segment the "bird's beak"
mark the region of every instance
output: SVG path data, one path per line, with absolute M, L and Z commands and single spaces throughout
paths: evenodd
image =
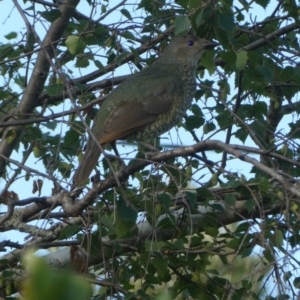
M 204 49 L 212 49 L 220 44 L 218 43 L 207 41 L 208 42 L 203 45 L 204 47 Z

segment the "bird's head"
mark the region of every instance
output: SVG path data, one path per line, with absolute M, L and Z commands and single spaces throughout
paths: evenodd
M 175 37 L 165 49 L 160 59 L 165 61 L 167 63 L 178 63 L 195 67 L 198 61 L 203 54 L 207 49 L 211 49 L 217 46 L 219 44 L 194 36 L 187 36 L 183 37 L 179 36 L 180 37 Z

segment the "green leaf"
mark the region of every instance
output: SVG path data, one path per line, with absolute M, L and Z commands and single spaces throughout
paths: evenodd
M 233 124 L 234 122 L 232 117 L 229 111 L 225 110 L 227 111 L 224 111 L 217 116 L 216 119 L 218 123 L 221 128 L 222 129 L 226 128 L 228 126 Z
M 234 68 L 236 64 L 237 56 L 236 52 L 234 52 L 234 51 L 230 49 L 231 50 L 221 53 L 221 57 L 226 63 L 228 65 L 232 68 Z M 227 44 L 227 41 L 226 42 Z
M 229 241 L 226 246 L 232 249 L 237 249 L 240 244 L 240 241 L 238 239 L 234 238 L 230 240 Z
M 275 239 L 274 243 L 276 247 L 279 247 L 283 245 L 284 236 L 281 230 L 276 230 L 275 233 L 274 237 Z
M 260 177 L 259 183 L 258 184 L 260 191 L 265 192 L 269 191 L 271 188 L 271 184 L 268 179 L 264 177 Z
M 195 97 L 194 97 L 197 102 L 198 100 L 202 99 L 203 96 L 207 94 L 205 93 L 209 94 L 206 92 L 210 92 L 210 90 L 202 89 L 197 89 L 195 95 Z M 212 96 L 212 93 L 211 94 Z
M 197 196 L 196 192 L 184 191 L 186 192 L 184 192 L 189 202 L 189 205 L 192 207 L 196 205 L 197 201 Z
M 220 91 L 221 91 L 220 96 L 221 96 L 221 100 L 226 101 L 227 99 L 227 95 L 231 94 L 230 93 L 230 84 L 229 86 L 228 81 L 224 80 L 220 80 L 218 83 Z
M 86 45 L 79 36 L 70 35 L 66 40 L 66 45 L 69 51 L 72 55 L 77 55 L 75 54 L 81 53 L 83 52 L 86 46 Z
M 49 11 L 39 12 L 39 13 L 43 18 L 50 22 L 52 22 L 58 18 L 61 17 L 61 11 L 58 9 L 53 9 Z
M 241 106 L 238 112 L 239 117 L 245 120 L 255 119 L 256 120 L 262 120 L 262 122 L 267 115 L 267 108 L 268 110 L 266 103 L 262 101 L 258 101 L 253 104 L 245 104 Z
M 117 235 L 117 238 L 128 237 L 126 236 L 131 236 L 136 233 L 134 233 L 133 229 L 135 225 L 135 222 L 129 221 L 124 220 L 123 217 L 127 215 L 123 212 L 117 212 L 116 215 L 115 227 L 115 231 Z
M 67 146 L 72 147 L 70 146 L 74 147 L 75 145 L 79 145 L 79 133 L 73 129 L 69 129 L 71 130 L 67 131 L 64 137 L 64 142 Z
M 214 131 L 216 129 L 216 125 L 212 122 L 208 122 L 203 126 L 203 130 L 204 134 L 208 134 L 210 132 Z
M 107 10 L 107 9 L 106 5 L 102 4 L 101 7 L 101 14 L 105 13 Z
M 168 264 L 166 260 L 164 260 L 160 257 L 156 257 L 151 261 L 155 268 L 158 274 L 163 280 L 163 281 L 167 281 L 171 279 L 171 277 L 169 273 Z
M 185 16 L 181 15 L 183 16 L 177 16 L 175 19 L 175 35 L 182 35 L 187 33 L 191 25 L 190 21 L 188 17 L 189 16 Z
M 37 158 L 42 156 L 46 153 L 44 152 L 42 152 L 38 146 L 34 146 L 33 149 L 33 153 L 35 158 Z
M 76 62 L 75 66 L 79 68 L 85 68 L 89 66 L 89 60 L 86 58 L 84 57 L 80 58 L 82 57 L 78 57 L 76 61 Z
M 46 86 L 45 89 L 49 94 L 51 96 L 55 96 L 61 94 L 64 90 L 64 85 L 62 84 L 54 84 L 50 86 Z
M 200 3 L 199 4 L 199 0 L 189 0 L 189 8 L 191 9 L 198 8 Z
M 272 251 L 268 248 L 264 250 L 263 253 L 264 256 L 266 260 L 270 263 L 274 263 L 274 257 L 273 252 L 270 252 Z
M 26 133 L 30 138 L 31 139 L 40 139 L 42 136 L 42 132 L 40 128 L 36 127 L 29 127 L 31 128 L 26 128 Z
M 14 79 L 16 84 L 17 84 L 22 88 L 24 88 L 25 84 L 25 77 L 20 75 L 21 74 L 17 74 Z
M 122 61 L 129 53 L 128 51 L 125 51 L 123 52 L 115 58 L 115 61 L 117 65 L 121 65 Z
M 245 141 L 248 137 L 248 132 L 244 129 L 246 128 L 241 128 L 235 131 L 237 132 L 234 132 L 234 136 L 244 143 Z
M 15 32 L 11 32 L 8 34 L 3 36 L 5 37 L 5 38 L 9 40 L 13 39 L 17 37 L 17 33 Z
M 0 60 L 2 60 L 7 57 L 9 57 L 10 54 L 14 53 L 14 49 L 11 45 L 7 44 L 8 45 L 0 45 Z
M 61 232 L 58 239 L 61 240 L 67 239 L 73 236 L 77 233 L 78 233 L 81 228 L 80 226 L 75 224 L 76 225 L 67 225 Z
M 212 227 L 205 227 L 203 228 L 205 233 L 213 237 L 216 237 L 219 233 L 219 232 L 218 228 Z
M 58 164 L 58 169 L 61 174 L 64 178 L 68 178 L 70 176 L 70 172 L 73 168 L 74 167 L 73 165 L 63 161 L 59 161 Z
M 98 60 L 94 60 L 94 63 L 96 66 L 97 67 L 102 71 L 106 72 L 106 70 L 103 64 Z
M 300 277 L 296 277 L 293 282 L 294 287 L 298 289 L 300 289 Z
M 86 42 L 86 45 L 98 45 L 98 40 L 96 35 L 92 33 L 88 33 L 90 34 L 86 34 L 82 36 L 82 38 L 85 44 Z
M 191 109 L 191 110 L 195 116 L 203 116 L 203 114 L 201 108 L 200 109 L 199 105 L 195 104 L 193 104 L 190 109 Z
M 254 199 L 248 199 L 245 204 L 245 208 L 247 209 L 249 213 L 252 212 L 256 205 L 256 203 Z
M 29 32 L 27 36 L 26 47 L 26 51 L 32 51 L 34 49 L 34 45 L 36 42 L 36 38 L 33 32 Z
M 137 212 L 130 203 L 127 202 L 128 200 L 125 201 L 121 196 L 117 202 L 116 200 L 117 209 L 116 207 L 116 212 L 114 218 L 115 231 L 117 235 L 118 238 L 135 236 L 137 233 L 136 223 L 137 219 Z
M 214 28 L 214 31 L 216 38 L 221 45 L 227 50 L 231 49 L 230 48 L 230 42 L 228 38 L 227 39 L 227 34 L 225 34 L 225 32 L 220 28 Z M 224 54 L 221 54 L 221 58 L 222 56 Z
M 218 203 L 214 203 L 209 205 L 214 211 L 219 212 L 223 212 L 221 213 L 225 212 L 223 205 L 222 205 Z M 212 174 L 215 175 L 217 174 Z
M 248 59 L 248 56 L 247 51 L 241 50 L 241 51 L 237 53 L 236 63 L 236 67 L 238 70 L 242 70 L 244 69 Z
M 220 27 L 229 34 L 232 34 L 233 31 L 235 26 L 233 16 L 233 14 L 229 12 L 221 12 L 219 15 L 218 19 Z
M 269 0 L 255 0 L 256 3 L 260 5 L 265 9 L 269 3 L 271 1 Z
M 280 75 L 281 80 L 284 81 L 294 80 L 295 76 L 294 68 L 290 66 L 288 66 L 284 68 Z
M 250 124 L 249 126 L 250 128 L 256 136 L 261 141 L 259 142 L 264 143 L 265 139 L 265 134 L 267 126 L 267 124 L 261 120 L 257 121 L 255 121 Z
M 263 75 L 267 82 L 267 83 L 271 83 L 273 82 L 273 78 L 274 74 L 271 69 L 264 66 L 258 66 L 257 65 L 256 70 Z
M 249 231 L 250 227 L 251 227 L 249 223 L 247 222 L 242 222 L 241 224 L 240 222 L 238 226 L 237 226 L 235 231 L 236 233 L 245 232 Z
M 285 272 L 283 276 L 283 280 L 286 282 L 293 276 L 291 271 L 287 271 L 289 272 Z
M 121 9 L 120 12 L 127 18 L 131 20 L 132 19 L 131 15 L 128 10 L 124 9 Z
M 107 234 L 114 234 L 115 232 L 114 224 L 114 220 L 112 216 L 110 215 L 111 216 L 105 215 L 101 216 L 100 216 L 99 220 L 101 223 L 105 228 L 107 232 Z M 102 227 L 101 229 L 101 234 L 103 234 L 102 230 L 104 229 Z
M 161 249 L 168 245 L 166 242 L 160 241 L 146 241 L 144 245 L 146 250 L 149 251 L 161 251 Z
M 133 34 L 129 31 L 124 31 L 122 34 L 123 37 L 130 40 L 134 40 L 137 38 L 133 35 L 135 34 Z
M 236 198 L 235 198 L 234 194 L 226 194 L 225 197 L 224 202 L 225 200 L 225 203 L 229 206 L 234 206 L 236 202 Z
M 197 116 L 193 115 L 195 116 L 188 116 L 186 119 L 185 126 L 187 130 L 193 130 L 197 128 L 199 128 L 203 125 L 205 121 L 203 117 L 201 116 Z
M 246 10 L 247 13 L 249 9 L 249 3 L 245 0 L 237 0 L 242 4 L 243 8 Z
M 203 66 L 207 69 L 210 75 L 212 75 L 215 71 L 215 64 L 213 58 L 214 58 L 214 54 L 213 51 L 207 51 L 202 55 L 201 60 L 201 62 Z
M 198 26 L 202 23 L 204 12 L 204 10 L 201 10 L 199 14 L 197 16 L 195 21 L 197 26 Z M 199 1 L 198 2 L 199 4 Z
M 169 194 L 165 193 L 163 194 L 159 194 L 157 195 L 157 199 L 163 206 L 165 210 L 165 211 L 169 211 L 170 204 L 171 202 L 171 198 Z
M 127 202 L 123 200 L 119 200 L 118 202 L 117 200 L 117 212 L 119 213 L 123 220 L 127 221 L 136 222 L 137 216 L 137 211 L 133 209 L 130 205 L 126 203 Z
M 54 130 L 55 130 L 58 124 L 58 122 L 56 121 L 50 121 L 46 123 L 41 124 L 43 125 L 43 126 L 49 129 Z
M 41 258 L 36 257 L 32 256 L 26 259 L 26 269 L 30 271 L 26 276 L 22 290 L 24 293 L 26 299 L 35 300 L 49 300 L 53 299 L 60 300 L 70 299 L 75 300 L 89 299 L 92 295 L 92 291 L 90 286 L 85 279 L 74 275 L 74 271 L 61 269 L 59 270 L 54 270 Z
M 253 250 L 253 248 L 249 247 L 251 248 L 247 248 L 242 251 L 241 256 L 242 258 L 249 257 L 251 254 Z

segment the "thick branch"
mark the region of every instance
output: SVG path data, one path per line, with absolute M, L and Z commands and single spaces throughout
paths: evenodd
M 139 243 L 154 239 L 168 240 L 173 238 L 176 234 L 178 230 L 184 230 L 191 225 L 191 221 L 196 224 L 193 224 L 194 231 L 203 231 L 202 226 L 197 223 L 197 219 L 205 217 L 205 213 L 213 211 L 214 210 L 206 205 L 199 205 L 198 208 L 199 213 L 196 215 L 192 215 L 186 220 L 182 221 L 180 211 L 174 211 L 172 214 L 178 222 L 177 226 L 174 226 L 174 229 L 163 230 L 154 228 L 146 221 L 137 224 L 139 231 L 139 235 L 136 237 L 120 240 L 107 240 L 107 238 L 103 238 L 102 243 L 102 247 L 99 251 L 99 254 L 89 258 L 88 266 L 91 266 L 102 262 L 111 258 L 111 254 L 109 250 L 113 248 L 115 256 L 125 255 L 126 253 L 135 252 L 137 251 Z M 261 217 L 262 213 L 261 208 L 258 209 L 254 208 L 252 212 L 249 212 L 245 205 L 247 201 L 238 201 L 234 207 L 229 207 L 220 201 L 216 201 L 223 206 L 224 211 L 221 212 L 215 211 L 218 222 L 220 227 L 226 225 L 251 218 Z M 70 264 L 70 248 L 64 248 L 57 253 L 51 254 L 46 258 L 49 264 L 60 267 L 67 266 Z M 58 236 L 66 225 L 57 227 L 48 238 L 38 237 L 35 241 L 27 243 L 25 248 L 28 249 L 29 247 L 38 248 L 48 242 L 49 247 L 55 236 Z M 7 259 L 10 266 L 11 266 L 18 262 L 18 258 L 22 255 L 24 250 L 15 250 L 2 257 L 2 259 Z M 272 215 L 278 213 L 282 210 L 282 206 L 278 205 L 270 210 L 262 212 L 264 216 Z M 78 224 L 81 222 L 81 218 L 73 218 L 68 222 L 71 224 Z M 4 270 L 7 266 L 4 265 L 0 266 L 0 270 Z M 115 247 L 116 243 L 121 247 Z
M 59 6 L 62 15 L 52 23 L 46 36 L 41 44 L 42 49 L 39 53 L 28 85 L 19 105 L 15 110 L 19 114 L 25 114 L 32 113 L 33 109 L 37 106 L 38 99 L 42 91 L 50 69 L 51 59 L 54 55 L 54 50 L 56 46 L 53 42 L 59 40 L 62 36 L 70 18 L 74 12 L 79 0 L 64 0 Z M 0 145 L 0 153 L 5 157 L 10 157 L 15 145 L 18 141 L 18 139 L 23 129 L 19 127 L 8 127 L 4 133 Z M 7 162 L 2 156 L 0 159 L 0 175 L 3 175 Z M 9 143 L 5 137 L 10 132 L 14 132 L 14 141 Z

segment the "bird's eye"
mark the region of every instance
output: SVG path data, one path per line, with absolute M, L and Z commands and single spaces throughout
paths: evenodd
M 185 43 L 188 44 L 186 45 L 190 47 L 194 45 L 194 41 L 193 40 L 189 40 Z

